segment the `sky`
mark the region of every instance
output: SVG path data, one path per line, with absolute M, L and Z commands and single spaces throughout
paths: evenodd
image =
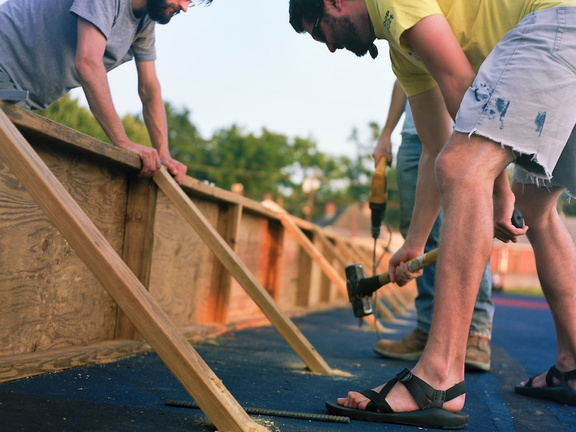
M 368 125 L 372 120 L 383 126 L 387 114 L 393 82 L 386 41 L 376 41 L 381 55 L 374 61 L 369 55 L 359 58 L 347 51 L 329 52 L 325 45 L 315 42 L 309 35 L 297 34 L 289 24 L 288 0 L 214 0 L 210 6 L 198 5 L 174 17 L 168 25 L 157 25 L 157 72 L 162 86 L 163 98 L 179 110 L 186 107 L 191 113 L 191 120 L 206 139 L 216 130 L 236 124 L 243 132 L 259 134 L 262 128 L 290 137 L 310 138 L 317 142 L 320 151 L 334 155 L 356 156 L 356 146 L 349 140 L 353 128 L 357 128 L 362 142 L 371 143 Z M 140 113 L 141 107 L 136 88 L 136 72 L 134 62 L 129 62 L 108 74 L 115 106 L 120 115 Z M 82 90 L 73 90 L 72 95 L 85 104 Z M 396 131 L 393 141 L 397 147 L 400 139 Z

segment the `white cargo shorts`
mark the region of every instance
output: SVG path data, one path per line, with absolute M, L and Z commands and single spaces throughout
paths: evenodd
M 480 135 L 512 149 L 517 157 L 515 163 L 514 179 L 522 183 L 536 184 L 543 187 L 564 187 L 572 197 L 576 197 L 576 94 L 576 7 L 558 7 L 535 12 L 528 15 L 497 44 L 480 68 L 472 86 L 466 92 L 455 121 L 455 130 L 462 133 Z

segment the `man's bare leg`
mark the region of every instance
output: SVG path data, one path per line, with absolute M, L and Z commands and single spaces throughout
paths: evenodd
M 526 222 L 529 227 L 527 234 L 534 250 L 539 278 L 543 291 L 550 306 L 555 324 L 558 347 L 556 365 L 559 371 L 566 372 L 576 369 L 576 246 L 570 234 L 566 228 L 557 211 L 557 202 L 562 190 L 558 189 L 550 190 L 532 185 L 526 185 L 515 183 L 512 188 L 516 196 L 517 208 L 523 212 Z M 536 387 L 545 386 L 545 374 L 535 378 L 532 385 Z M 570 387 L 576 390 L 576 379 L 569 382 Z
M 493 192 L 495 179 L 514 158 L 510 151 L 491 141 L 478 136 L 469 137 L 463 134 L 455 133 L 436 161 L 439 187 L 441 192 L 444 218 L 440 241 L 440 251 L 437 263 L 437 279 L 433 320 L 427 346 L 412 372 L 436 389 L 445 390 L 464 380 L 464 364 L 468 331 L 482 274 L 491 253 L 494 233 Z M 387 401 L 395 412 L 413 411 L 419 409 L 403 385 L 397 384 L 388 395 Z M 338 400 L 344 406 L 365 409 L 368 401 L 365 397 L 352 391 L 347 398 Z M 463 408 L 465 395 L 443 404 L 445 409 L 456 412 Z

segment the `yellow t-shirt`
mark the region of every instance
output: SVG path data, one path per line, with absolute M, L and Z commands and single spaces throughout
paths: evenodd
M 438 14 L 445 16 L 473 69 L 477 71 L 484 60 L 499 40 L 528 14 L 540 10 L 560 6 L 576 6 L 576 0 L 407 0 L 365 0 L 377 39 L 387 39 L 390 47 L 390 56 L 393 70 L 408 96 L 412 96 L 427 91 L 437 85 L 421 62 L 411 54 L 411 50 L 402 35 L 404 31 L 412 27 L 425 17 Z

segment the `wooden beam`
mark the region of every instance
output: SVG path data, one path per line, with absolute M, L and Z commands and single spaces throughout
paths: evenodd
M 254 423 L 213 372 L 168 318 L 157 303 L 112 247 L 11 122 L 0 109 L 0 155 L 8 167 L 19 180 L 88 267 L 171 371 L 218 429 L 228 431 L 263 432 L 268 429 Z
M 182 215 L 243 288 L 246 292 L 259 307 L 272 324 L 305 363 L 312 372 L 330 374 L 334 372 L 299 330 L 280 309 L 272 298 L 246 266 L 238 257 L 210 223 L 164 168 L 153 177 L 156 183 L 172 202 Z
M 265 279 L 265 289 L 276 299 L 280 298 L 281 294 L 280 292 L 283 268 L 282 256 L 284 252 L 284 229 L 279 220 L 272 218 L 268 220 L 268 227 L 266 237 L 266 246 L 268 253 L 267 252 Z
M 128 181 L 128 190 L 124 239 L 122 251 L 122 259 L 139 279 L 143 286 L 149 289 L 150 274 L 152 259 L 152 252 L 154 240 L 154 225 L 156 205 L 157 187 L 151 187 L 151 178 L 131 177 Z M 115 339 L 137 339 L 138 335 L 135 328 L 119 307 L 117 317 Z
M 42 136 L 42 141 L 76 152 L 83 152 L 92 158 L 101 160 L 109 164 L 119 164 L 132 170 L 136 174 L 141 168 L 140 158 L 136 154 L 128 152 L 119 148 L 49 119 L 45 117 L 23 109 L 16 107 L 12 104 L 0 101 L 0 109 L 10 116 L 11 120 L 25 136 Z
M 213 274 L 214 285 L 218 288 L 215 298 L 209 320 L 218 323 L 227 323 L 229 307 L 230 293 L 232 282 L 232 278 L 229 272 L 225 271 L 225 268 L 221 261 L 217 260 L 214 265 Z M 217 227 L 218 232 L 234 253 L 237 251 L 238 238 L 242 215 L 242 205 L 237 204 L 225 205 L 220 204 L 219 209 Z

